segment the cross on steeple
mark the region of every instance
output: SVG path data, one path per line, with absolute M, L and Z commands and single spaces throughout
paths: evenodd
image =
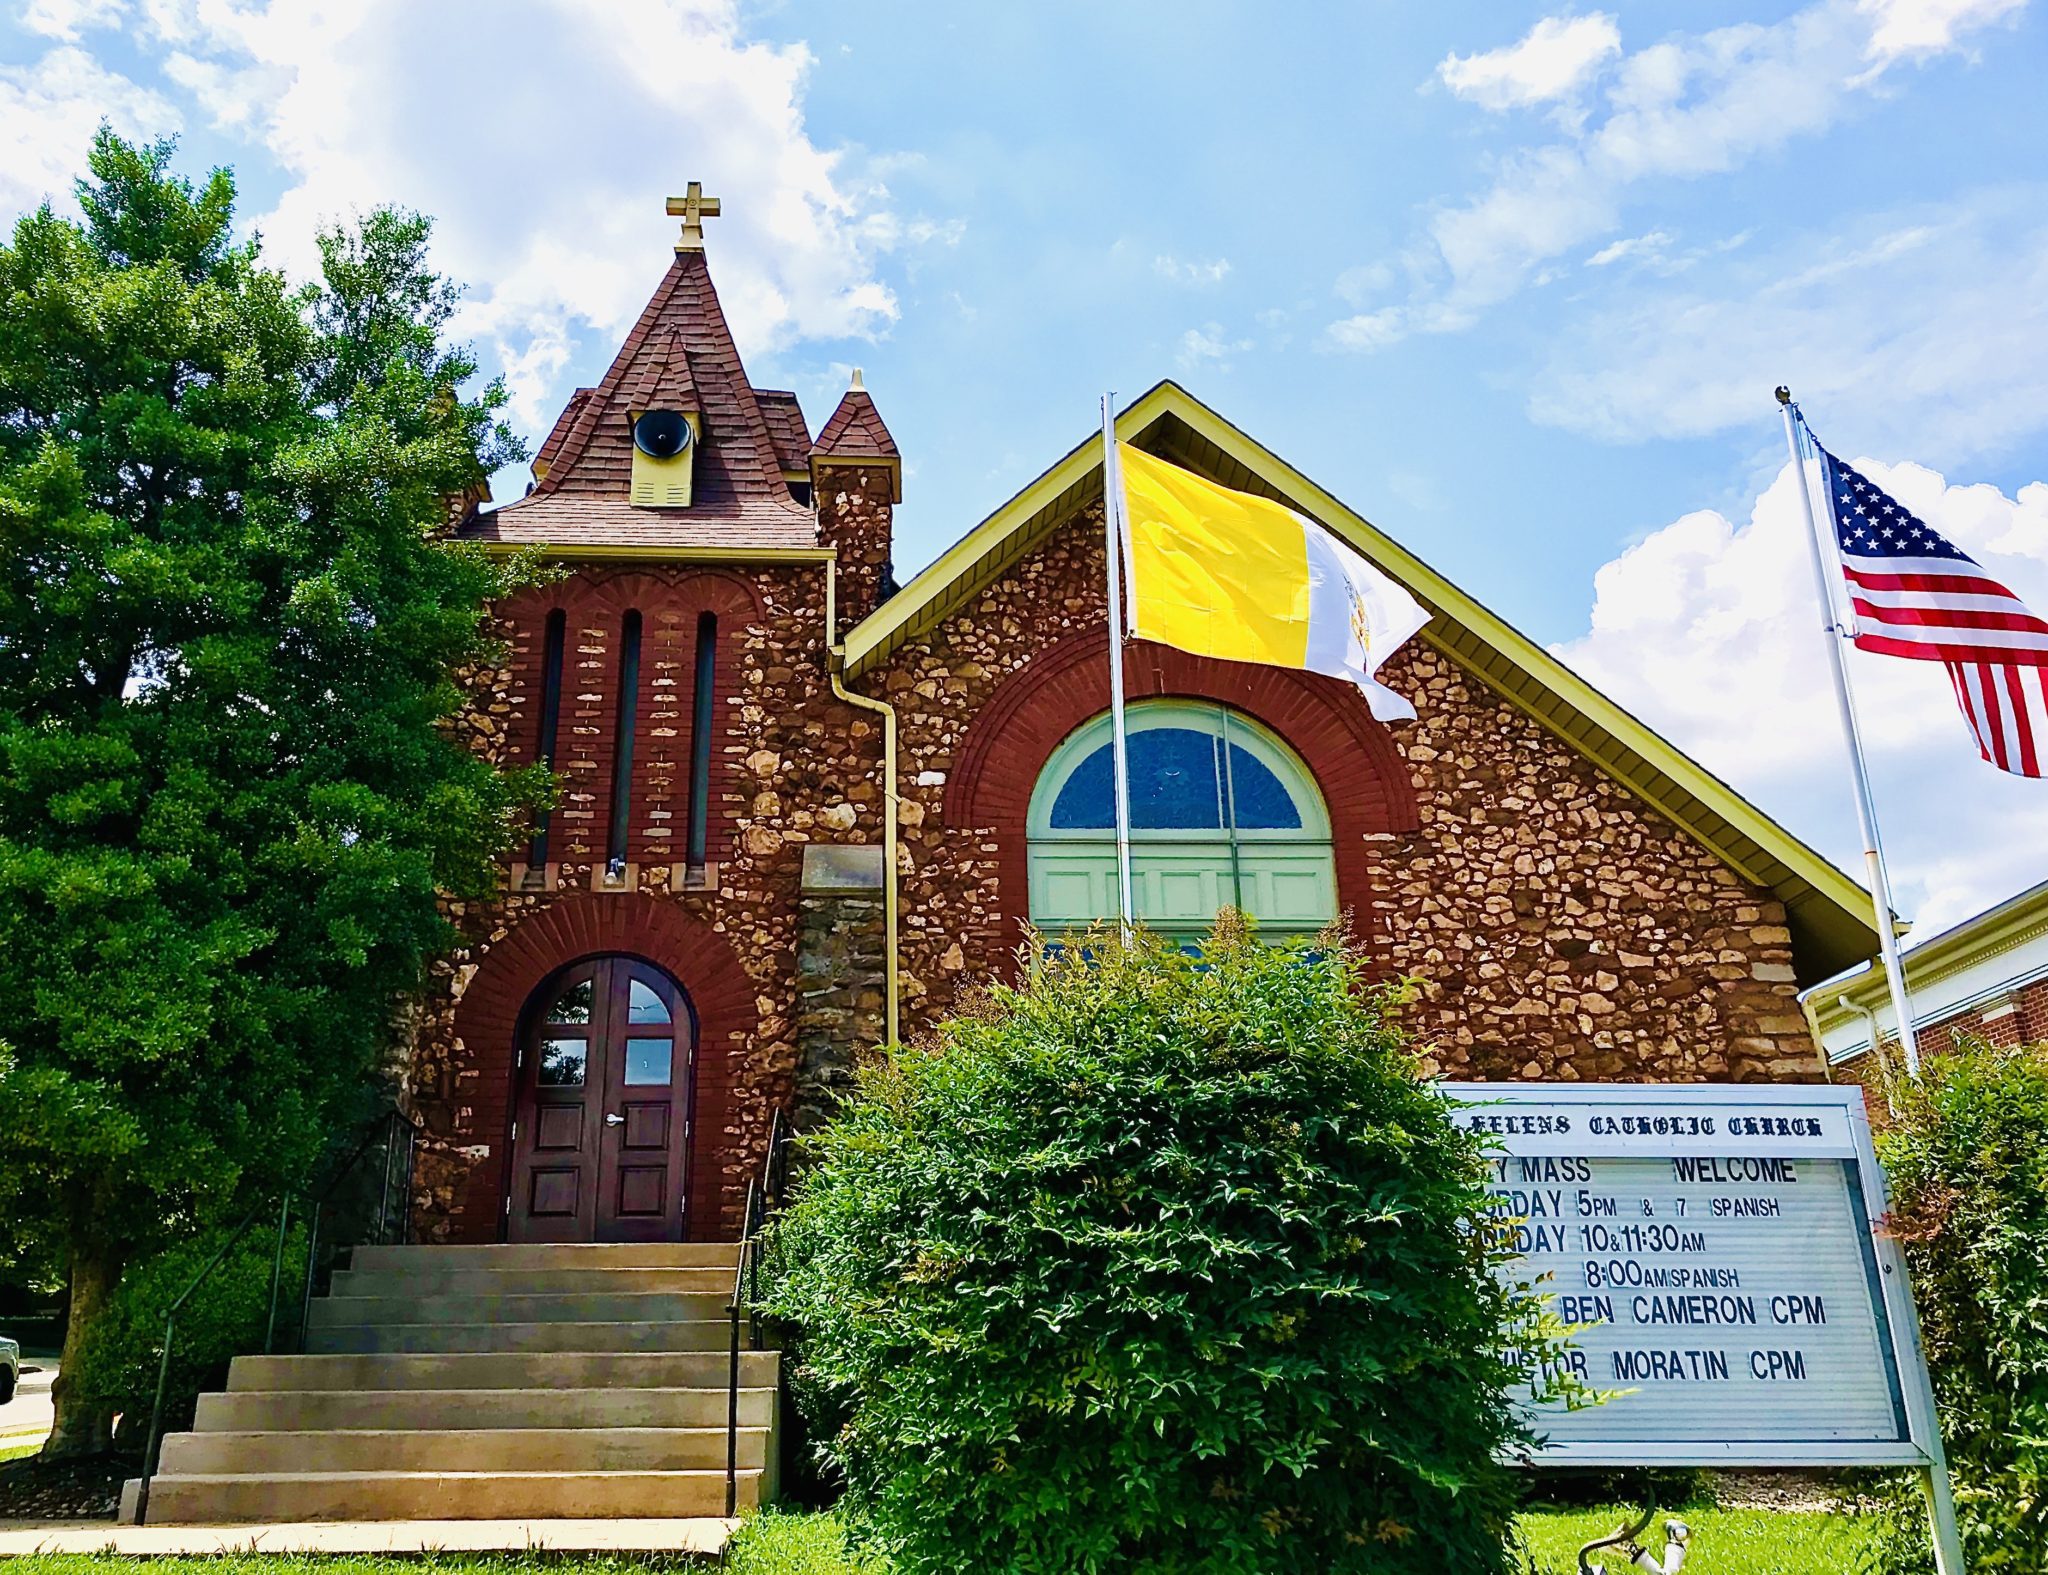
M 682 218 L 681 232 L 675 246 L 676 251 L 702 251 L 704 242 L 701 222 L 702 218 L 719 216 L 721 210 L 720 199 L 704 197 L 701 183 L 693 180 L 688 183 L 684 197 L 666 199 L 666 213 Z

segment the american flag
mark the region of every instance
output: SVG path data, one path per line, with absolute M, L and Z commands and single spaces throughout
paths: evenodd
M 2003 770 L 2030 777 L 2048 776 L 2048 625 L 1962 551 L 1852 467 L 1815 444 L 1821 458 L 1840 557 L 1854 611 L 1852 638 L 1860 649 L 1944 664 L 1983 757 Z

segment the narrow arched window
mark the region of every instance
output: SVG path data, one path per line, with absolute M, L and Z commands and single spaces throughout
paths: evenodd
M 617 719 L 613 764 L 608 843 L 607 876 L 615 880 L 623 877 L 630 856 L 631 792 L 638 704 L 642 619 L 638 611 L 627 611 L 622 622 Z
M 1306 767 L 1276 735 L 1242 714 L 1211 703 L 1164 700 L 1134 704 L 1127 709 L 1134 894 L 1138 918 L 1150 928 L 1182 939 L 1205 933 L 1220 908 L 1231 905 L 1253 916 L 1267 935 L 1315 932 L 1337 915 L 1332 835 L 1322 796 Z M 1118 916 L 1110 717 L 1105 714 L 1083 725 L 1055 750 L 1035 785 L 1028 816 L 1030 917 L 1041 929 L 1055 932 Z
M 563 610 L 555 609 L 548 614 L 544 626 L 542 669 L 542 694 L 535 761 L 552 771 L 556 762 L 564 655 L 566 616 Z M 535 870 L 541 870 L 548 862 L 550 812 L 542 809 L 536 818 L 528 853 L 528 865 Z
M 714 696 L 717 617 L 708 611 L 700 613 L 696 635 L 686 851 L 686 862 L 691 868 L 700 869 L 707 863 L 712 737 L 714 722 Z

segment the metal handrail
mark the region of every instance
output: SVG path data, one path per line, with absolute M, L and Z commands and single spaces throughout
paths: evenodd
M 293 1199 L 311 1204 L 307 1267 L 299 1330 L 303 1341 L 312 1291 L 319 1222 L 328 1199 L 380 1135 L 386 1139 L 384 1170 L 380 1190 L 377 1235 L 381 1241 L 390 1215 L 393 1155 L 397 1130 L 404 1128 L 406 1149 L 404 1204 L 399 1239 L 409 1238 L 411 1226 L 411 1177 L 420 1125 L 410 1114 L 394 1105 L 367 1125 L 363 1136 L 317 1190 L 286 1187 L 277 1194 L 278 1214 L 263 1354 L 273 1353 L 285 1242 Z M 267 1198 L 242 1219 L 211 1259 L 188 1284 L 167 1310 L 157 1379 L 137 1501 L 136 1524 L 146 1521 L 152 1480 L 160 1462 L 163 1422 L 178 1314 L 192 1295 L 208 1280 L 250 1228 L 271 1206 Z
M 726 1489 L 725 1514 L 729 1520 L 737 1513 L 738 1431 L 742 1315 L 744 1311 L 748 1329 L 747 1350 L 760 1349 L 760 1323 L 758 1314 L 760 1239 L 782 1195 L 788 1172 L 786 1152 L 791 1132 L 782 1108 L 772 1111 L 768 1145 L 759 1178 L 749 1178 L 741 1224 L 740 1248 L 728 1312 L 730 1323 L 728 1384 Z

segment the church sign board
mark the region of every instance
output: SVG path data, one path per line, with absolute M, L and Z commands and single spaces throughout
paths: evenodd
M 1579 1411 L 1547 1406 L 1535 1413 L 1539 1464 L 1566 1466 L 1906 1466 L 1926 1470 L 1938 1525 L 1948 1486 L 1905 1265 L 1896 1245 L 1876 1228 L 1887 1207 L 1859 1086 L 1455 1084 L 1456 1122 L 1492 1138 L 1490 1191 L 1501 1230 L 1511 1232 L 1517 1256 L 1506 1272 L 1535 1286 L 1577 1331 L 1569 1359 L 1575 1377 L 1610 1398 Z

